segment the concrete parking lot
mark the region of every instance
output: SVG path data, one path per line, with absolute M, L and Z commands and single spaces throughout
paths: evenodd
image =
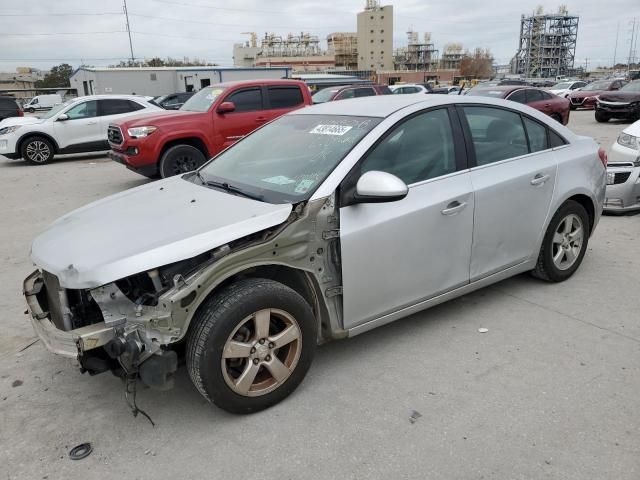
M 365 479 L 640 479 L 640 304 L 637 293 L 640 282 L 640 216 L 603 216 L 578 274 L 563 284 L 546 284 L 522 275 L 369 333 L 321 347 L 305 381 L 292 396 L 272 409 L 249 416 L 232 416 L 206 403 L 192 385 L 184 368 L 180 369 L 175 390 L 165 392 L 140 389 L 137 402 L 157 422 L 155 429 L 143 416 L 133 417 L 125 402 L 123 383 L 112 375 L 82 376 L 70 361 L 50 355 L 33 337 L 21 293 L 22 279 L 34 269 L 29 260 L 29 245 L 34 236 L 59 215 L 89 202 L 149 181 L 100 156 L 61 160 L 39 168 L 0 157 L 0 256 L 3 266 L 0 272 L 0 478 L 15 479 L 198 478 Z M 592 112 L 572 112 L 570 126 L 577 133 L 593 136 L 607 149 L 624 127 L 623 123 L 596 124 Z M 95 451 L 86 459 L 72 462 L 67 455 L 71 446 L 90 441 Z M 413 410 L 422 416 L 410 422 Z

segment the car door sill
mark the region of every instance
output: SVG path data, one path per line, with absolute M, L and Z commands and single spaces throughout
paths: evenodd
M 476 290 L 518 274 L 531 270 L 535 265 L 530 261 L 526 261 L 477 280 L 471 283 L 458 287 L 436 296 L 369 321 L 347 330 L 348 336 L 352 337 L 407 316 L 447 301 L 472 292 Z

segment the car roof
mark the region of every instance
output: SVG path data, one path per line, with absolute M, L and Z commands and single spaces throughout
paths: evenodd
M 119 94 L 102 94 L 98 95 L 92 95 L 80 96 L 73 99 L 73 101 L 86 100 L 114 99 L 140 100 L 146 101 L 145 96 L 141 95 Z
M 426 108 L 434 106 L 456 104 L 480 104 L 502 106 L 506 106 L 511 109 L 522 110 L 521 104 L 501 99 L 481 96 L 455 95 L 426 95 L 419 93 L 417 94 L 372 96 L 318 104 L 291 112 L 287 115 L 301 115 L 318 114 L 375 117 L 385 118 L 398 111 L 416 104 L 421 104 Z
M 238 86 L 273 85 L 306 85 L 303 81 L 294 79 L 255 79 L 251 80 L 243 80 L 223 82 L 210 85 L 210 87 L 222 87 L 226 88 Z

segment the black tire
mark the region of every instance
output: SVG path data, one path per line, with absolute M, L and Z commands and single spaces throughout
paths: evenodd
M 551 118 L 558 122 L 558 123 L 562 124 L 562 118 L 560 114 L 554 113 L 552 115 L 551 113 Z
M 214 295 L 200 307 L 192 322 L 187 341 L 186 363 L 189 374 L 195 386 L 204 397 L 219 407 L 231 413 L 245 414 L 259 411 L 278 403 L 292 393 L 302 381 L 310 366 L 315 353 L 317 338 L 317 322 L 310 306 L 297 292 L 282 284 L 272 280 L 257 278 L 251 278 L 238 281 Z M 299 356 L 288 377 L 272 390 L 257 396 L 242 395 L 233 389 L 228 382 L 229 371 L 223 361 L 223 351 L 226 343 L 235 332 L 242 332 L 237 328 L 255 313 L 266 309 L 277 309 L 285 312 L 295 319 L 299 328 L 299 344 L 295 343 Z M 252 358 L 238 360 L 245 363 L 236 368 L 245 372 Z M 257 332 L 253 332 L 250 339 L 246 338 L 240 341 L 252 343 L 255 339 Z M 269 370 L 261 364 L 260 373 L 270 375 Z M 275 327 L 273 318 L 269 317 L 270 332 Z M 277 350 L 273 350 L 274 358 L 279 354 Z
M 578 108 L 575 105 L 571 104 L 570 105 L 570 110 L 572 111 L 574 111 Z
M 572 276 L 579 267 L 587 250 L 589 235 L 591 227 L 589 217 L 584 207 L 580 204 L 572 200 L 567 200 L 558 210 L 553 217 L 544 236 L 536 267 L 531 273 L 535 277 L 548 282 L 561 282 Z M 574 263 L 565 269 L 558 268 L 554 262 L 553 258 L 554 254 L 554 236 L 566 218 L 572 215 L 579 217 L 583 231 L 579 254 L 576 255 Z
M 35 108 L 29 108 L 28 107 L 27 112 L 31 113 L 35 113 Z
M 596 111 L 595 114 L 595 120 L 599 123 L 607 123 L 610 119 L 609 115 L 606 114 L 598 111 Z
M 162 178 L 166 178 L 172 176 L 186 173 L 194 170 L 198 168 L 206 162 L 206 156 L 199 150 L 191 145 L 176 145 L 168 149 L 162 156 L 159 167 L 159 171 Z
M 21 155 L 24 160 L 36 165 L 42 165 L 48 163 L 53 159 L 55 150 L 51 141 L 44 137 L 40 136 L 31 136 L 23 141 L 20 148 Z

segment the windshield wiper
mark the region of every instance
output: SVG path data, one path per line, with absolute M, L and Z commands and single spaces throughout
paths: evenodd
M 231 193 L 237 194 L 237 195 L 256 200 L 263 201 L 264 197 L 262 195 L 252 194 L 232 185 L 230 185 L 226 182 L 222 182 L 210 181 L 204 180 L 202 176 L 198 172 L 198 176 L 201 181 L 206 185 L 212 187 L 218 188 Z

